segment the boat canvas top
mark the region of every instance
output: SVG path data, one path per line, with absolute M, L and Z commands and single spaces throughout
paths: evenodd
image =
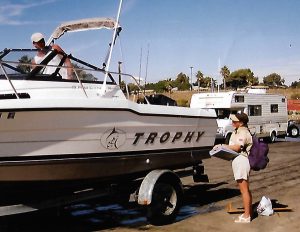
M 114 19 L 110 18 L 86 18 L 88 19 L 83 19 L 70 21 L 63 23 L 55 29 L 47 42 L 48 46 L 53 40 L 56 40 L 60 38 L 64 33 L 69 32 L 76 32 L 89 30 L 110 29 L 114 29 L 117 22 Z M 121 29 L 120 25 L 117 26 L 118 30 L 122 30 Z

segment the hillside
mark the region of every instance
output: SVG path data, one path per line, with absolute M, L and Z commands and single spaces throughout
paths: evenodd
M 178 102 L 183 101 L 188 101 L 188 105 L 190 102 L 190 101 L 192 94 L 197 93 L 199 92 L 197 91 L 193 90 L 195 91 L 175 91 L 170 94 L 169 93 L 165 93 L 163 94 L 169 97 L 170 97 Z M 288 88 L 290 89 L 270 89 L 267 91 L 268 93 L 277 94 L 281 94 L 286 96 L 288 98 L 286 99 L 291 99 L 291 95 L 295 94 L 299 94 L 300 96 L 300 89 L 294 89 Z

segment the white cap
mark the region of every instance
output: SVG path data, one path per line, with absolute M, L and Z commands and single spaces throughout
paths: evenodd
M 44 39 L 44 35 L 41 33 L 37 32 L 37 33 L 32 34 L 31 39 L 32 42 L 39 42 L 40 40 Z
M 230 119 L 235 122 L 239 122 L 240 121 L 237 117 L 236 115 L 232 114 L 230 114 Z

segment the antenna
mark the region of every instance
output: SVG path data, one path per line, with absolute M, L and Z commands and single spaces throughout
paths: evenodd
M 140 82 L 142 67 L 142 62 L 143 50 L 141 46 L 140 57 L 139 72 L 139 81 L 138 82 L 140 86 Z
M 193 84 L 192 80 L 193 70 L 194 67 L 192 66 L 190 66 L 191 72 L 191 91 L 193 91 Z
M 138 98 L 139 100 L 140 87 L 141 75 L 142 63 L 142 59 L 143 51 L 141 46 L 140 59 L 139 69 L 138 84 L 138 88 L 139 86 L 138 91 Z
M 147 79 L 148 67 L 149 51 L 149 44 L 148 42 L 147 48 L 147 52 L 146 67 L 145 75 L 144 86 L 144 94 L 145 96 L 146 83 Z
M 109 55 L 108 59 L 107 64 L 105 67 L 105 75 L 102 87 L 99 92 L 99 93 L 102 97 L 105 93 L 106 91 L 106 83 L 109 69 L 112 53 L 114 42 L 116 36 L 119 23 L 119 19 L 122 5 L 122 0 L 120 0 L 117 16 L 116 22 L 114 26 L 114 31 L 110 48 Z
M 222 77 L 220 73 L 221 69 L 221 59 L 219 56 L 218 61 L 218 65 L 217 76 L 219 77 L 217 83 L 217 90 L 219 93 L 220 89 L 220 84 L 218 83 L 222 82 Z

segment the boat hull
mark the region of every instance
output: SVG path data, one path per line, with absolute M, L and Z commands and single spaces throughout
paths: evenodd
M 128 175 L 149 171 L 154 169 L 167 168 L 173 169 L 196 165 L 200 163 L 202 159 L 209 158 L 208 152 L 210 147 L 202 148 L 184 149 L 176 149 L 167 151 L 163 150 L 157 151 L 135 152 L 124 154 L 121 153 L 105 155 L 101 154 L 91 156 L 86 154 L 73 156 L 69 155 L 57 157 L 46 157 L 42 156 L 38 157 L 24 157 L 10 161 L 0 161 L 0 175 L 2 181 L 40 181 L 67 180 L 104 179 L 112 179 L 117 176 Z
M 148 171 L 161 168 L 180 168 L 194 165 L 209 157 L 208 151 L 214 143 L 216 123 L 213 117 L 200 117 L 192 115 L 179 115 L 147 113 L 128 108 L 88 108 L 43 108 L 33 110 L 29 108 L 12 109 L 2 113 L 0 132 L 0 182 L 12 182 L 67 181 L 75 181 L 90 180 L 101 181 L 117 179 L 121 176 L 139 176 Z M 158 112 L 168 107 L 157 107 Z

